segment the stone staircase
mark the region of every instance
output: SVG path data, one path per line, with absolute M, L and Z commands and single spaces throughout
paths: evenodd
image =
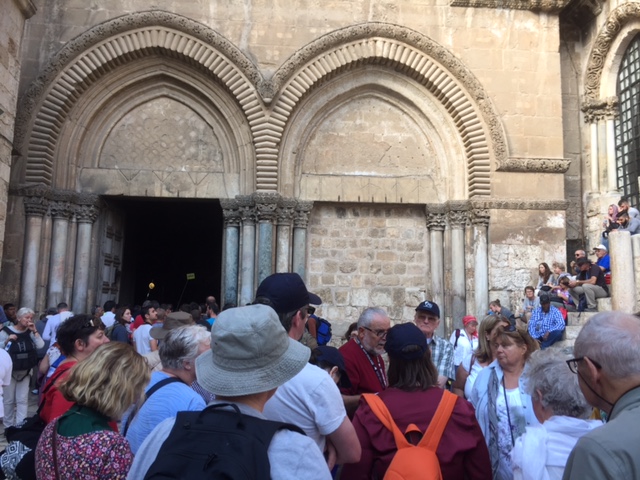
M 562 341 L 556 343 L 551 347 L 561 349 L 564 354 L 572 356 L 574 343 L 582 327 L 587 321 L 590 318 L 598 312 L 570 312 L 568 315 L 568 323 Z M 600 312 L 612 310 L 611 298 L 597 299 L 598 305 L 598 311 Z

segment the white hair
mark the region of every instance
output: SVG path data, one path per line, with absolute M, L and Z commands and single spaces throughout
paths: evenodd
M 587 322 L 580 332 L 575 342 L 574 349 L 575 358 L 587 357 L 601 365 L 603 372 L 613 379 L 621 379 L 640 376 L 640 319 L 632 315 L 616 311 L 597 313 Z
M 541 403 L 546 408 L 550 408 L 554 414 L 577 418 L 587 418 L 591 412 L 591 408 L 587 402 L 578 384 L 578 376 L 571 372 L 566 362 L 568 358 L 558 350 L 552 349 L 535 351 L 529 358 L 524 374 L 527 380 L 525 383 L 527 392 L 533 397 L 537 398 L 537 390 L 542 394 Z
M 160 343 L 159 352 L 160 359 L 163 367 L 173 369 L 179 370 L 184 368 L 184 361 L 193 360 L 198 356 L 198 351 L 201 344 L 211 340 L 210 334 L 203 326 L 197 325 L 191 325 L 176 328 L 169 331 L 165 337 Z
M 25 307 L 23 307 L 19 309 L 16 314 L 16 318 L 19 319 L 25 316 L 30 314 L 34 314 L 34 310 L 30 309 L 32 308 Z
M 357 322 L 358 328 L 363 327 L 369 328 L 376 317 L 388 318 L 388 314 L 384 309 L 375 307 L 371 307 L 364 310 L 361 314 Z

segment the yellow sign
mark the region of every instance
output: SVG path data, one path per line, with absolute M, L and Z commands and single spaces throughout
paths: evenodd
M 190 273 L 186 274 L 187 281 L 188 280 L 195 280 L 195 273 Z

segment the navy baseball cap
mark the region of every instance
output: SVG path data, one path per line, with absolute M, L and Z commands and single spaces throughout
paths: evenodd
M 438 306 L 435 302 L 427 301 L 424 301 L 418 305 L 415 310 L 417 311 L 421 311 L 430 313 L 434 315 L 439 318 L 440 318 L 440 311 Z
M 261 297 L 270 301 L 269 305 L 279 314 L 285 314 L 299 309 L 309 304 L 316 305 L 322 304 L 322 300 L 316 295 L 308 291 L 300 275 L 296 273 L 277 273 L 269 276 L 262 281 L 257 290 L 256 295 L 256 303 L 265 303 L 258 301 Z
M 342 355 L 337 348 L 325 345 L 314 348 L 314 352 L 317 362 L 323 362 L 329 365 L 338 367 L 340 374 L 340 379 L 339 386 L 343 388 L 351 388 L 352 385 L 348 376 L 345 365 L 343 356 Z
M 423 357 L 428 348 L 426 337 L 422 331 L 413 323 L 404 323 L 393 326 L 388 332 L 386 341 L 384 348 L 390 357 L 406 360 L 415 360 Z

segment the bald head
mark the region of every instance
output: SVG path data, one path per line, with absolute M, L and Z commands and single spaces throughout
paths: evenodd
M 581 330 L 575 342 L 574 357 L 589 357 L 600 364 L 604 373 L 612 380 L 627 380 L 632 377 L 640 378 L 640 318 L 623 312 L 612 311 L 608 312 L 602 312 L 592 317 Z

